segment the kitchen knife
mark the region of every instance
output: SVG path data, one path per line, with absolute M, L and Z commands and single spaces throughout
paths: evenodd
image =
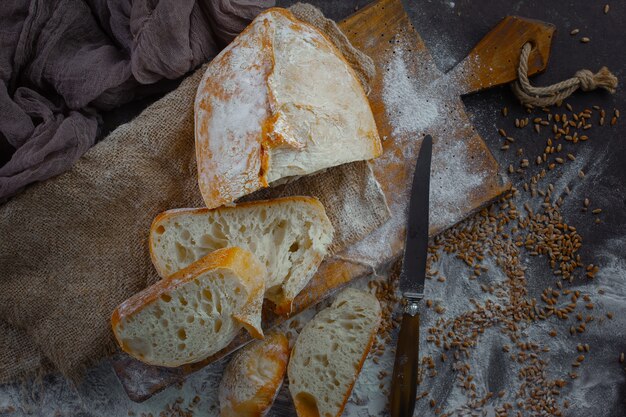
M 418 372 L 419 352 L 419 323 L 418 302 L 424 297 L 424 289 L 428 243 L 429 217 L 429 199 L 432 138 L 428 134 L 422 141 L 413 178 L 412 188 L 410 198 L 403 262 L 399 284 L 403 297 L 404 306 L 401 325 L 398 339 L 392 379 L 390 402 L 391 417 L 411 417 L 415 408 Z

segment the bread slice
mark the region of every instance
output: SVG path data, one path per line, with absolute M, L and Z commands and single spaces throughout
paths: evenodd
M 339 294 L 333 304 L 316 315 L 302 330 L 295 343 L 288 367 L 289 388 L 299 417 L 336 417 L 340 416 L 351 393 L 354 384 L 374 340 L 381 318 L 381 307 L 375 296 L 359 290 L 348 288 Z
M 284 178 L 305 175 L 348 162 L 371 159 L 381 155 L 382 147 L 369 102 L 355 73 L 337 48 L 316 28 L 297 19 L 286 9 L 272 8 L 261 14 L 225 49 L 210 63 L 199 85 L 195 101 L 195 133 L 199 186 L 207 207 L 212 208 L 220 206 Z
M 294 298 L 305 286 L 316 271 L 332 241 L 333 229 L 321 203 L 313 197 L 287 197 L 273 200 L 242 203 L 236 206 L 213 209 L 181 209 L 166 211 L 155 218 L 151 227 L 149 245 L 153 262 L 159 274 L 165 277 L 191 264 L 206 254 L 223 247 L 236 246 L 250 250 L 267 268 L 266 296 L 275 303 L 279 312 L 289 312 Z
M 287 337 L 282 333 L 272 333 L 263 340 L 252 342 L 236 353 L 225 369 L 219 388 L 220 417 L 259 417 L 265 415 L 269 410 L 282 384 L 286 369 L 290 351 Z
M 155 365 L 173 367 L 201 360 L 217 352 L 229 344 L 243 326 L 255 337 L 262 338 L 261 311 L 266 269 L 249 251 L 235 247 L 216 250 L 175 274 L 136 294 L 118 306 L 112 316 L 111 321 L 114 334 L 121 348 L 130 355 L 144 362 Z

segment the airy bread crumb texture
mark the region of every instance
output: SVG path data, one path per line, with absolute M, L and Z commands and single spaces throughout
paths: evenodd
M 241 328 L 229 315 L 238 308 L 237 296 L 244 290 L 236 282 L 231 271 L 222 270 L 208 272 L 188 283 L 179 287 L 169 294 L 165 294 L 141 311 L 121 322 L 118 329 L 122 344 L 126 346 L 126 350 L 132 351 L 144 362 L 158 364 L 166 362 L 172 367 L 197 360 L 216 352 L 221 344 L 211 341 L 231 340 Z
M 274 200 L 270 202 L 245 203 L 235 207 L 227 207 L 211 210 L 193 209 L 167 211 L 157 218 L 153 224 L 150 237 L 153 261 L 161 276 L 167 276 L 191 264 L 212 251 L 229 246 L 241 247 L 252 252 L 267 267 L 266 297 L 280 305 L 286 300 L 289 304 L 312 277 L 323 258 L 332 239 L 333 229 L 321 205 L 316 199 L 299 197 Z
M 341 293 L 330 307 L 320 312 L 303 329 L 295 343 L 288 369 L 290 390 L 299 417 L 337 416 L 341 414 L 365 359 L 370 349 L 380 322 L 381 308 L 377 299 L 372 295 L 364 291 L 348 288 Z
M 249 252 L 237 247 L 218 250 L 169 278 L 165 278 L 122 303 L 114 312 L 111 320 L 114 333 L 122 349 L 139 360 L 154 365 L 174 367 L 204 359 L 227 346 L 242 328 L 246 328 L 254 337 L 262 337 L 261 322 L 262 297 L 266 272 L 263 265 Z

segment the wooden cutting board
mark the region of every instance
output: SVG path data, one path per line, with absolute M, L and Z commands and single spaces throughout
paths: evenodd
M 400 0 L 379 0 L 338 24 L 352 43 L 371 57 L 377 66 L 377 76 L 369 97 L 383 143 L 384 155 L 371 163 L 386 197 L 393 217 L 387 223 L 367 237 L 338 255 L 325 260 L 307 287 L 295 300 L 293 315 L 303 311 L 353 280 L 391 263 L 401 255 L 404 236 L 404 221 L 412 173 L 422 136 L 428 133 L 434 137 L 431 188 L 431 235 L 437 234 L 486 205 L 510 189 L 510 183 L 468 118 L 461 99 L 463 95 L 515 80 L 521 46 L 529 40 L 535 46 L 529 61 L 529 73 L 533 74 L 546 69 L 554 27 L 545 23 L 508 16 L 497 26 L 451 71 L 445 74 L 438 70 L 426 46 L 406 15 Z M 190 374 L 238 349 L 250 340 L 243 331 L 228 347 L 201 362 L 176 368 L 165 368 L 146 365 L 121 352 L 113 359 L 113 366 L 130 399 L 134 401 L 143 401 L 170 385 L 180 381 Z M 283 322 L 287 318 L 273 314 L 269 308 L 264 308 L 264 328 L 268 329 Z

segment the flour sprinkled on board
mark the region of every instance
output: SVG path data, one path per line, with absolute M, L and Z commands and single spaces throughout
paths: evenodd
M 471 159 L 470 138 L 458 135 L 474 135 L 469 120 L 456 113 L 457 108 L 448 103 L 458 98 L 452 96 L 458 93 L 448 85 L 445 78 L 437 80 L 425 73 L 413 70 L 420 67 L 420 60 L 431 59 L 413 48 L 409 42 L 400 37 L 389 54 L 383 71 L 382 101 L 385 107 L 391 135 L 387 140 L 393 141 L 394 146 L 386 149 L 383 155 L 372 162 L 379 180 L 383 176 L 397 176 L 411 178 L 423 134 L 431 134 L 434 140 L 432 160 L 430 203 L 430 225 L 437 230 L 442 230 L 455 224 L 468 214 L 467 206 L 477 189 L 485 189 L 494 174 L 483 167 L 485 158 L 475 162 Z M 348 249 L 342 256 L 371 266 L 380 264 L 382 260 L 390 260 L 401 250 L 402 240 L 400 235 L 405 226 L 411 185 L 410 181 L 384 181 L 384 188 L 392 217 L 382 226 L 362 241 Z
M 464 203 L 467 199 L 467 194 L 463 191 L 479 186 L 486 178 L 485 171 L 472 172 L 467 168 L 472 165 L 466 154 L 466 145 L 459 141 L 437 148 L 437 154 L 433 155 L 434 163 L 440 161 L 440 170 L 433 169 L 431 175 L 430 201 L 431 213 L 438 218 L 440 222 L 451 225 L 462 219 L 464 215 L 462 209 Z
M 403 141 L 415 141 L 419 134 L 432 134 L 435 140 L 433 151 L 431 186 L 430 198 L 431 202 L 432 224 L 450 226 L 462 219 L 464 202 L 468 200 L 470 192 L 483 184 L 487 179 L 487 174 L 468 158 L 469 151 L 467 142 L 462 138 L 450 137 L 452 129 L 445 128 L 454 122 L 461 128 L 469 127 L 466 120 L 448 117 L 449 110 L 445 103 L 449 92 L 445 82 L 437 82 L 427 85 L 409 76 L 407 53 L 411 48 L 403 42 L 396 46 L 383 79 L 383 99 L 393 134 L 398 141 L 401 137 Z M 402 156 L 407 161 L 414 161 L 416 144 L 406 144 Z M 413 59 L 419 59 L 413 52 Z
M 423 96 L 414 80 L 410 77 L 404 57 L 403 48 L 398 48 L 387 70 L 384 74 L 383 95 L 386 110 L 393 127 L 393 134 L 396 135 L 421 131 L 431 126 L 440 114 L 439 104 L 436 98 Z

